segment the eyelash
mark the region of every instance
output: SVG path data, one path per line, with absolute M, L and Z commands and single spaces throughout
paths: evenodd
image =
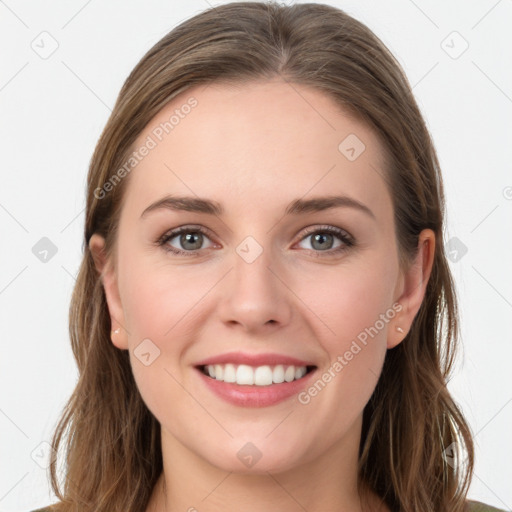
M 336 235 L 343 245 L 335 249 L 323 251 L 308 250 L 316 257 L 327 257 L 340 254 L 355 246 L 355 240 L 346 231 L 333 226 L 325 225 L 308 228 L 299 242 L 314 234 L 325 233 Z M 182 226 L 164 234 L 156 241 L 157 245 L 162 247 L 166 251 L 177 255 L 190 256 L 197 256 L 202 249 L 198 249 L 189 251 L 181 250 L 168 245 L 168 242 L 183 233 L 199 233 L 209 238 L 209 232 L 202 227 Z

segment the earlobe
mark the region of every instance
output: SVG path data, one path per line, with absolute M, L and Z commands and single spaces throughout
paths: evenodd
M 397 301 L 401 304 L 402 308 L 399 315 L 396 316 L 394 326 L 390 331 L 388 335 L 387 348 L 393 348 L 403 341 L 410 329 L 415 317 L 419 310 L 423 301 L 433 265 L 435 252 L 435 233 L 430 229 L 425 229 L 419 234 L 418 249 L 416 257 L 402 277 L 401 282 L 401 292 Z
M 119 292 L 117 276 L 114 265 L 107 256 L 105 249 L 105 241 L 103 237 L 97 234 L 93 234 L 90 239 L 89 244 L 89 249 L 103 286 L 109 312 L 111 319 L 111 331 L 110 335 L 112 342 L 117 348 L 126 350 L 128 347 L 127 332 L 124 327 L 125 323 L 123 308 Z

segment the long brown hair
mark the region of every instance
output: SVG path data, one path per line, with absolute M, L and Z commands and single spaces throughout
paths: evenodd
M 459 335 L 456 296 L 443 245 L 444 197 L 439 165 L 432 141 L 403 70 L 387 48 L 367 27 L 335 7 L 317 4 L 280 5 L 275 3 L 237 2 L 210 9 L 180 24 L 148 51 L 126 80 L 91 160 L 88 178 L 84 254 L 70 306 L 70 337 L 79 372 L 79 380 L 54 433 L 53 449 L 64 451 L 64 475 L 61 481 L 56 460 L 51 465 L 51 483 L 60 503 L 54 506 L 56 511 L 137 512 L 144 510 L 162 469 L 160 426 L 142 400 L 131 372 L 129 354 L 114 347 L 110 340 L 110 319 L 102 284 L 87 244 L 93 232 L 105 237 L 107 252 L 113 251 L 126 178 L 106 193 L 104 186 L 120 168 L 133 150 L 133 143 L 152 118 L 175 96 L 195 85 L 219 81 L 241 82 L 279 77 L 292 84 L 303 84 L 322 91 L 346 110 L 358 116 L 378 134 L 388 156 L 386 179 L 393 200 L 396 232 L 403 268 L 415 257 L 420 230 L 430 227 L 436 234 L 435 258 L 423 303 L 405 340 L 387 353 L 380 381 L 364 411 L 360 455 L 359 480 L 378 494 L 393 511 L 462 512 L 473 469 L 473 445 L 469 426 L 446 388 Z M 452 453 L 458 451 L 465 455 L 457 462 Z

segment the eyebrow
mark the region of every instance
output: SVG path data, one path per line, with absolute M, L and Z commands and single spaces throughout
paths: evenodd
M 342 207 L 357 209 L 376 220 L 374 213 L 367 206 L 355 199 L 348 196 L 328 196 L 309 199 L 297 199 L 291 202 L 285 211 L 285 215 L 296 215 L 300 214 L 324 211 L 330 209 Z M 222 205 L 215 201 L 197 197 L 179 196 L 166 196 L 148 206 L 141 214 L 141 218 L 145 216 L 149 213 L 156 210 L 166 209 L 178 211 L 186 211 L 221 216 L 224 212 Z

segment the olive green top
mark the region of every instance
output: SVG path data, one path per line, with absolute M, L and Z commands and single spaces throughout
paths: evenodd
M 499 509 L 485 504 L 477 501 L 468 500 L 467 503 L 468 507 L 466 512 L 507 512 L 503 509 Z M 31 511 L 34 512 L 52 512 L 51 507 L 47 507 Z M 512 512 L 512 511 L 508 511 L 508 512 Z
M 468 512 L 507 512 L 503 509 L 499 509 L 480 502 L 468 500 L 467 502 L 468 506 Z

